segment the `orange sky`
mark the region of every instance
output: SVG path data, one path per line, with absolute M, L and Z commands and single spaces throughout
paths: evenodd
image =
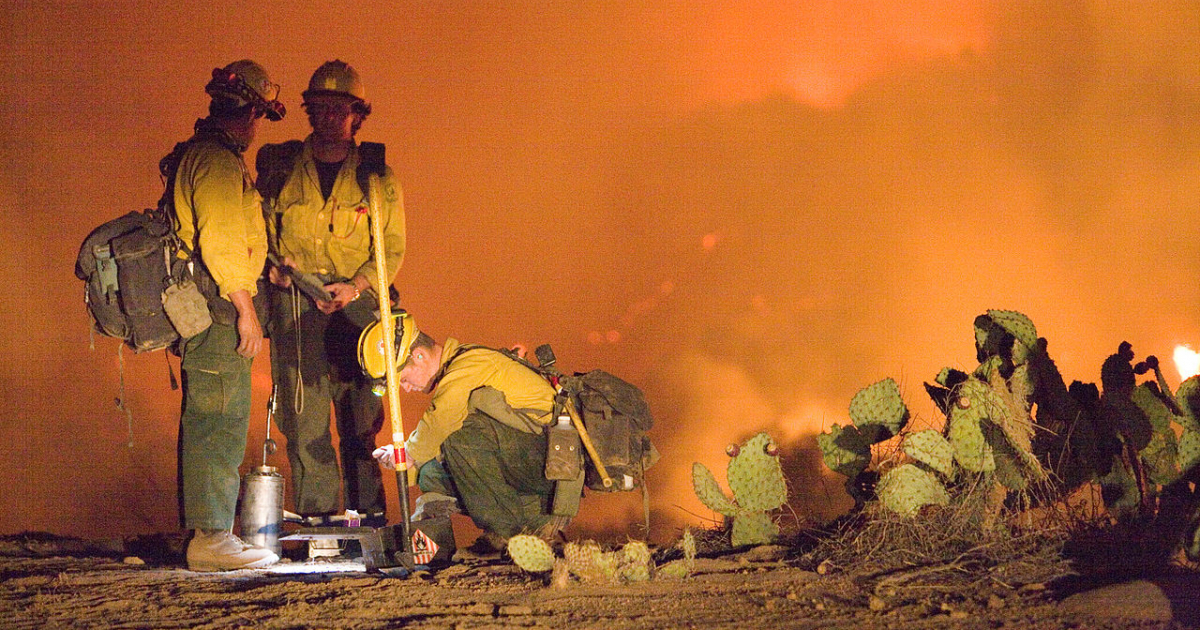
M 119 387 L 115 341 L 98 338 L 90 351 L 80 285 L 70 272 L 79 243 L 95 224 L 158 199 L 157 162 L 204 111 L 203 84 L 212 68 L 244 56 L 257 59 L 280 81 L 291 116 L 262 130 L 260 142 L 278 142 L 307 132 L 298 97 L 314 67 L 339 57 L 359 68 L 375 108 L 359 138 L 385 142 L 406 194 L 410 250 L 398 281 L 403 303 L 431 334 L 496 345 L 553 343 L 565 368 L 605 368 L 642 385 L 660 422 L 654 436 L 665 458 L 652 474 L 657 523 L 664 529 L 708 515 L 687 489 L 690 463 L 703 460 L 723 480 L 724 444 L 765 428 L 778 435 L 796 462 L 814 431 L 844 418 L 855 390 L 887 375 L 898 379 L 920 421 L 933 421 L 921 384 L 944 366 L 973 367 L 971 320 L 988 308 L 1018 309 L 1032 317 L 1067 379 L 1097 381 L 1100 363 L 1124 339 L 1139 353 L 1168 357 L 1177 343 L 1200 344 L 1196 205 L 1200 195 L 1200 9 L 1193 3 L 875 1 L 745 2 L 295 2 L 271 11 L 223 0 L 200 7 L 143 2 L 5 2 L 0 13 L 0 226 L 9 237 L 0 258 L 0 278 L 11 294 L 0 308 L 0 400 L 6 413 L 0 437 L 13 445 L 0 458 L 13 489 L 0 497 L 0 534 L 32 529 L 95 537 L 170 530 L 176 526 L 174 456 L 179 393 L 169 391 L 163 354 L 123 357 L 133 430 L 111 402 Z M 800 514 L 821 515 L 816 498 L 839 490 L 810 466 L 792 479 Z M 264 358 L 256 363 L 256 404 L 246 465 L 258 460 L 269 371 Z M 634 501 L 588 499 L 584 511 L 611 516 L 638 510 Z M 404 408 L 411 425 L 425 401 L 409 397 Z

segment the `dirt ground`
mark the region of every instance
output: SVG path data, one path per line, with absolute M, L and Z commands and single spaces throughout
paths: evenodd
M 1185 572 L 1104 586 L 1074 578 L 1047 583 L 990 585 L 956 592 L 932 589 L 927 596 L 877 597 L 859 576 L 831 571 L 809 571 L 788 547 L 763 547 L 699 558 L 691 577 L 615 585 L 572 584 L 552 588 L 547 577 L 525 573 L 501 555 L 477 555 L 461 549 L 449 567 L 397 577 L 365 572 L 362 564 L 349 561 L 286 561 L 269 570 L 195 574 L 182 568 L 182 539 L 155 537 L 123 541 L 89 541 L 36 534 L 0 537 L 0 628 L 398 628 L 648 628 L 721 627 L 790 628 L 1191 628 L 1200 626 L 1200 575 Z

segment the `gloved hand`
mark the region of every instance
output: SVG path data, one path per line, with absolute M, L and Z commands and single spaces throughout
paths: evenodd
M 387 444 L 376 449 L 372 453 L 372 457 L 376 459 L 383 467 L 389 470 L 396 470 L 396 464 L 395 449 L 392 444 Z
M 390 443 L 374 450 L 371 455 L 385 468 L 391 470 L 396 470 L 397 467 L 394 447 Z M 410 460 L 405 457 L 409 464 L 406 475 L 409 486 L 416 486 L 418 481 L 418 467 Z

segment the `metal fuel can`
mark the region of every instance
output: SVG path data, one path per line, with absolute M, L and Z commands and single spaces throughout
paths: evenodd
M 239 515 L 241 527 L 241 537 L 245 542 L 272 550 L 277 554 L 282 553 L 279 538 L 282 528 L 283 514 L 284 480 L 276 467 L 264 465 L 253 469 L 244 476 L 242 482 L 242 499 Z

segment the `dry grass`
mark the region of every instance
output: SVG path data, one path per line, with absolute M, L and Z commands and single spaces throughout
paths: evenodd
M 975 483 L 956 492 L 950 507 L 929 506 L 914 518 L 899 516 L 873 502 L 855 516 L 844 519 L 829 536 L 823 538 L 802 559 L 820 572 L 839 572 L 877 595 L 902 598 L 917 597 L 939 592 L 951 592 L 985 588 L 1015 589 L 1028 584 L 1041 584 L 1072 574 L 1071 565 L 1061 552 L 1071 533 L 1070 520 L 1055 512 L 1043 510 L 1037 523 L 1027 521 L 1027 513 L 996 507 L 988 484 Z

